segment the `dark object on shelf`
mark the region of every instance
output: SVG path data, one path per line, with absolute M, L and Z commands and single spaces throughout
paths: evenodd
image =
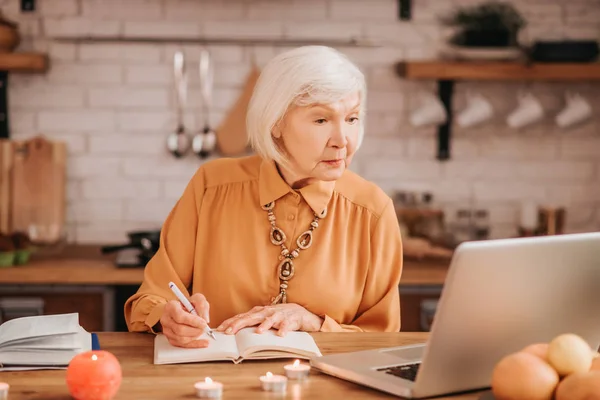
M 600 53 L 598 42 L 593 40 L 564 40 L 562 41 L 539 41 L 535 42 L 530 51 L 530 60 L 540 62 L 591 62 L 595 61 Z
M 467 30 L 461 31 L 454 35 L 450 41 L 452 44 L 467 47 L 483 47 L 487 48 L 494 47 L 512 47 L 516 42 L 516 37 L 514 33 L 507 30 L 490 30 L 492 29 L 480 30 L 469 29 Z
M 469 47 L 512 47 L 517 45 L 517 39 L 519 30 L 525 26 L 526 22 L 517 10 L 511 5 L 507 3 L 494 1 L 491 1 L 486 3 L 459 8 L 448 16 L 440 18 L 440 22 L 447 26 L 459 28 L 459 31 L 450 39 L 450 43 L 455 45 Z
M 122 250 L 131 249 L 140 250 L 142 258 L 149 259 L 155 254 L 159 247 L 160 243 L 160 230 L 153 230 L 149 231 L 138 231 L 127 233 L 130 241 L 128 244 L 112 246 L 105 246 L 100 249 L 103 254 L 111 253 Z
M 144 268 L 148 263 L 155 253 L 138 249 L 130 248 L 128 249 L 118 250 L 115 260 L 115 266 L 119 268 Z

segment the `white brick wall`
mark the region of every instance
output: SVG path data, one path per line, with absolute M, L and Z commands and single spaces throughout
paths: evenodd
M 169 99 L 169 91 L 165 89 L 127 88 L 117 87 L 94 88 L 90 89 L 88 101 L 90 107 L 96 107 L 101 108 L 105 107 L 114 108 L 144 108 L 142 107 L 164 109 L 168 107 Z
M 156 45 L 147 45 L 125 44 L 116 45 L 114 44 L 89 44 L 79 46 L 79 58 L 83 61 L 118 61 L 120 60 L 135 63 L 143 63 L 156 64 L 160 61 L 162 50 L 160 46 Z
M 389 22 L 393 23 L 397 21 L 398 11 L 397 1 L 393 0 L 377 1 L 367 2 L 359 0 L 333 0 L 330 7 L 331 10 L 330 14 L 332 19 L 337 20 L 349 21 L 350 20 L 359 22 L 370 21 L 376 23 L 385 22 Z
M 195 0 L 169 0 L 164 3 L 165 11 L 164 18 L 168 20 L 185 21 L 190 21 L 194 22 L 201 21 L 224 20 L 239 20 L 245 15 L 243 2 L 235 0 L 222 1 L 216 0 L 205 0 L 200 4 Z
M 270 0 L 260 0 L 247 3 L 247 10 L 246 17 L 253 20 L 303 20 L 307 21 L 324 20 L 328 17 L 328 3 L 320 0 L 284 0 L 274 2 Z
M 480 92 L 492 102 L 496 112 L 491 121 L 468 130 L 453 126 L 452 160 L 440 164 L 435 158 L 437 129 L 431 127 L 415 128 L 408 123 L 410 113 L 418 103 L 418 93 L 436 90 L 435 82 L 403 80 L 396 75 L 394 65 L 397 61 L 435 57 L 435 47 L 443 33 L 436 20 L 454 5 L 471 4 L 476 0 L 413 0 L 413 22 L 399 21 L 397 0 L 127 0 L 43 0 L 34 14 L 20 14 L 18 0 L 6 0 L 0 3 L 3 13 L 20 24 L 23 51 L 47 51 L 52 65 L 46 75 L 12 75 L 10 81 L 10 126 L 14 138 L 26 138 L 40 133 L 67 143 L 69 155 L 67 192 L 70 239 L 84 243 L 125 242 L 127 230 L 158 228 L 202 161 L 193 155 L 177 161 L 165 151 L 165 141 L 175 124 L 172 62 L 175 51 L 183 50 L 187 56 L 190 87 L 189 102 L 184 119 L 189 132 L 196 130 L 200 104 L 197 62 L 202 46 L 188 43 L 95 43 L 77 44 L 53 39 L 59 37 L 127 35 L 144 37 L 191 38 L 202 36 L 214 38 L 265 39 L 344 40 L 357 37 L 382 41 L 383 46 L 370 48 L 340 47 L 365 73 L 369 87 L 367 129 L 364 144 L 356 156 L 351 169 L 374 181 L 391 194 L 395 190 L 430 190 L 451 221 L 458 208 L 469 206 L 489 209 L 493 238 L 515 235 L 520 205 L 525 200 L 567 207 L 568 231 L 600 230 L 600 84 L 462 82 L 456 85 L 455 110 L 463 109 L 467 91 Z M 537 38 L 567 37 L 600 39 L 600 10 L 597 0 L 579 0 L 575 2 L 517 0 L 513 1 L 530 23 L 520 37 L 526 44 Z M 288 47 L 263 44 L 207 45 L 216 64 L 213 125 L 217 125 L 239 94 L 253 59 L 260 65 Z M 506 126 L 505 118 L 515 105 L 517 91 L 528 88 L 540 97 L 548 113 L 542 122 L 515 132 Z M 564 90 L 578 90 L 594 105 L 594 119 L 566 131 L 555 127 L 553 117 L 564 105 Z
M 121 22 L 108 20 L 94 20 L 90 18 L 82 17 L 76 17 L 72 18 L 50 18 L 44 19 L 43 28 L 45 33 L 50 37 L 77 37 L 81 35 L 108 36 L 116 35 L 121 32 Z
M 107 64 L 103 64 L 96 62 L 85 64 L 69 64 L 56 62 L 47 75 L 47 80 L 52 83 L 73 84 L 95 84 L 122 83 L 122 72 L 123 68 L 119 65 Z
M 38 115 L 38 128 L 43 131 L 46 130 L 59 130 L 71 132 L 92 131 L 115 129 L 115 117 L 113 112 L 107 111 L 92 110 L 86 109 L 82 109 L 77 111 L 50 111 L 48 110 L 40 111 Z
M 144 20 L 142 21 L 156 20 L 162 18 L 162 2 L 159 0 L 129 0 L 125 1 L 117 0 L 87 0 L 82 2 L 82 15 L 95 19 Z
M 136 199 L 143 198 L 144 202 L 148 199 L 155 199 L 159 197 L 161 192 L 161 184 L 158 180 L 140 179 L 127 179 L 123 178 L 119 179 L 114 177 L 110 178 L 106 177 L 91 177 L 82 182 L 81 187 L 82 197 L 85 199 L 95 200 L 116 199 Z

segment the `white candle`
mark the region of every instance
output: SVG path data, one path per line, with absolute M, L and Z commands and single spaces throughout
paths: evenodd
M 4 400 L 8 399 L 9 385 L 9 384 L 2 382 L 0 382 L 0 400 Z
M 214 382 L 211 378 L 207 377 L 204 381 L 197 382 L 194 386 L 195 386 L 197 397 L 204 398 L 221 398 L 222 394 L 223 387 L 222 383 L 218 382 Z
M 287 386 L 287 380 L 288 380 L 285 376 L 279 375 L 274 375 L 270 372 L 267 372 L 266 375 L 260 377 L 260 382 L 261 380 L 263 390 L 277 392 L 281 391 L 285 391 Z
M 305 379 L 308 375 L 311 368 L 308 364 L 300 364 L 300 360 L 296 360 L 293 364 L 285 365 L 284 367 L 286 375 L 290 379 L 300 380 Z

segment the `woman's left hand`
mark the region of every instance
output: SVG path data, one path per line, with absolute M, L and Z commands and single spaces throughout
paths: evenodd
M 290 303 L 262 307 L 258 305 L 248 312 L 235 316 L 224 321 L 216 330 L 228 334 L 235 334 L 242 328 L 258 325 L 257 333 L 262 333 L 270 329 L 278 329 L 278 335 L 283 336 L 290 331 L 304 331 L 308 332 L 320 330 L 324 320 L 298 304 Z

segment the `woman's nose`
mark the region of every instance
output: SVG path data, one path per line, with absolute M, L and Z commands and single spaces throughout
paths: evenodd
M 330 145 L 333 147 L 342 148 L 346 146 L 347 142 L 347 135 L 345 131 L 345 128 L 340 124 L 336 124 L 331 135 L 330 140 Z

